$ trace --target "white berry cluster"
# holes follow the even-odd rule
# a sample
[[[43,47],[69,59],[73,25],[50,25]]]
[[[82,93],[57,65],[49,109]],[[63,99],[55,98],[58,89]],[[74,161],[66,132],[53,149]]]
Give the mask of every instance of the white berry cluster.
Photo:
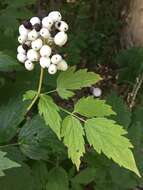
[[[67,30],[68,32],[68,24],[64,21],[62,21],[62,17],[59,11],[53,11],[49,13],[49,15],[41,19],[38,17],[34,17],[20,25],[19,30],[20,35],[18,38],[19,43],[21,44],[17,49],[18,54],[17,55],[17,59],[22,63],[24,63],[26,69],[30,71],[34,69],[35,64],[33,63],[38,62],[42,68],[48,69],[49,74],[54,74],[58,71],[56,70],[60,70],[64,71],[67,70],[68,66],[66,62],[61,55],[56,52],[56,48],[57,46],[61,47],[65,45],[68,39],[68,37],[66,33]]]

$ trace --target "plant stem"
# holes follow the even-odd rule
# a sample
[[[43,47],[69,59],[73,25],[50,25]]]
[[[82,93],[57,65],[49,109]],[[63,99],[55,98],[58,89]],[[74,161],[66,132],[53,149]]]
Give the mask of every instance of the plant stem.
[[[11,146],[17,146],[21,144],[17,143],[13,143],[13,144],[1,145],[0,144],[0,148],[3,148]]]
[[[39,82],[37,94],[27,109],[28,112],[33,106],[39,97],[39,96],[41,92],[42,84],[43,80],[44,70],[42,67],[41,70]]]
[[[66,113],[78,119],[83,122],[85,122],[87,121],[83,119],[74,114],[75,113],[70,112],[67,110],[59,106],[60,109]]]
[[[53,90],[43,93],[45,94],[49,94],[57,91],[57,89]]]

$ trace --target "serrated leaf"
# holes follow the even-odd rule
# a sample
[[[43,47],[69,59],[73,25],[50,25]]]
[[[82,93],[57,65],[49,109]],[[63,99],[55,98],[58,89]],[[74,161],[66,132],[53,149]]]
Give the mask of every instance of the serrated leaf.
[[[99,75],[92,72],[88,72],[87,69],[83,69],[76,71],[76,67],[71,67],[65,72],[61,72],[57,80],[57,91],[59,95],[61,98],[66,99],[67,99],[73,96],[75,94],[71,91],[75,90],[80,89],[84,87],[88,87],[96,83],[101,80],[101,77]]]
[[[27,156],[32,159],[39,160],[47,160],[51,154],[62,155],[64,158],[65,156],[65,150],[63,145],[62,142],[59,141],[57,137],[52,130],[48,127],[46,127],[46,125],[43,119],[38,115],[39,116],[36,116],[29,121],[27,121],[20,131],[19,135],[19,139],[18,139],[20,146],[21,151]]]
[[[4,176],[5,174],[4,175],[4,170],[5,170],[16,167],[20,167],[20,164],[16,163],[16,162],[9,159],[10,158],[5,157],[7,153],[5,152],[0,151],[0,176]]]
[[[72,180],[73,183],[84,184],[82,185],[87,185],[92,182],[95,178],[95,177],[97,174],[96,173],[96,169],[95,168],[91,168],[89,167],[85,169],[80,171],[80,173],[75,176]]]
[[[64,143],[68,148],[68,155],[71,159],[74,164],[76,164],[77,169],[79,169],[80,163],[80,161],[81,155],[82,157],[85,152],[84,141],[83,135],[84,137],[84,132],[81,124],[77,119],[71,116],[67,116],[64,120],[62,124],[62,135],[64,139]]]
[[[39,105],[38,103],[39,114],[44,117],[45,123],[55,132],[59,139],[60,139],[61,122],[61,118],[58,112],[59,112],[59,109],[57,105],[56,105],[51,97],[43,94],[43,95],[40,96]]]
[[[7,105],[4,105],[0,107],[0,143],[4,143],[10,141],[15,135],[16,134],[18,125],[19,125],[24,118],[25,114],[26,114],[27,110],[28,103],[22,101],[21,97],[17,97],[10,100]]]
[[[69,189],[68,185],[69,185],[68,177],[66,172],[63,168],[59,167],[55,167],[57,168],[54,168],[50,171],[48,176],[49,178],[48,177],[48,182],[46,188],[46,190],[67,190]]]
[[[114,92],[112,92],[107,98],[107,103],[109,103],[115,111],[117,114],[114,116],[109,117],[114,120],[121,125],[126,129],[127,129],[131,121],[131,113],[127,105],[124,101],[122,97],[121,97],[117,94]]]
[[[89,119],[85,124],[86,135],[89,143],[91,146],[92,144],[94,148],[100,155],[102,151],[109,159],[114,159],[112,160],[121,166],[122,166],[134,172],[139,176],[141,176],[140,175],[135,162],[134,157],[130,149],[130,148],[134,148],[133,147],[129,140],[126,137],[122,136],[128,133],[121,127],[122,126],[116,124],[115,121],[103,118],[92,118],[94,119]]]
[[[27,100],[31,100],[36,96],[37,92],[33,90],[28,90],[28,92],[27,90],[23,96],[23,101]]]
[[[116,114],[112,109],[110,105],[106,104],[107,103],[103,100],[95,99],[92,97],[88,97],[86,98],[82,98],[79,100],[78,101],[75,105],[74,111],[75,113],[79,113],[81,115],[89,118],[97,116],[95,117],[102,117],[111,115],[115,115]]]
[[[21,70],[22,68],[20,64],[13,58],[12,57],[1,52],[0,53],[0,71],[4,71],[5,72],[10,71]]]

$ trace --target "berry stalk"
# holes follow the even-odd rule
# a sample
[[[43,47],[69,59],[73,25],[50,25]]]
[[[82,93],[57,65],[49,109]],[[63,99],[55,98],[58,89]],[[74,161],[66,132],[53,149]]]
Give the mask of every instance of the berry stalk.
[[[38,88],[37,94],[27,109],[27,111],[31,111],[30,110],[33,106],[39,97],[41,92],[42,85],[44,73],[44,70],[41,66],[40,76]]]

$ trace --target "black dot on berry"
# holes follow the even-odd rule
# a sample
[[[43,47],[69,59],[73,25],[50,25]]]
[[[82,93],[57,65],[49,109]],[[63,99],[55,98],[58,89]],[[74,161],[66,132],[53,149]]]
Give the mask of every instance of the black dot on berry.
[[[23,24],[26,29],[32,29],[32,23],[31,25],[30,21],[24,21]]]
[[[58,22],[57,26],[60,27],[61,26],[61,22]]]

